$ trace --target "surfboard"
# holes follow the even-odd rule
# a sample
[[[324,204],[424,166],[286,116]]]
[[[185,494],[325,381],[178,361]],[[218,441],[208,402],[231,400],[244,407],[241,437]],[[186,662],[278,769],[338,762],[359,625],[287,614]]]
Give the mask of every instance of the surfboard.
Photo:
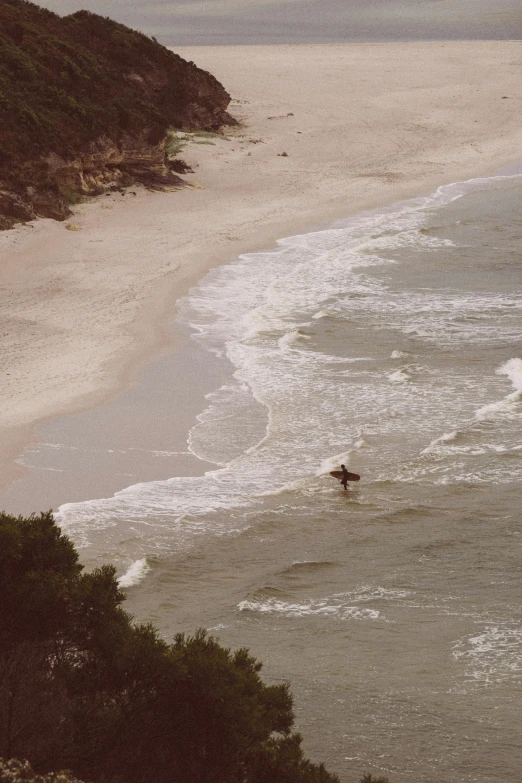
[[[360,475],[352,472],[347,472],[347,477],[349,481],[360,481]],[[330,471],[330,475],[335,478],[341,480],[343,477],[343,471],[341,470]]]

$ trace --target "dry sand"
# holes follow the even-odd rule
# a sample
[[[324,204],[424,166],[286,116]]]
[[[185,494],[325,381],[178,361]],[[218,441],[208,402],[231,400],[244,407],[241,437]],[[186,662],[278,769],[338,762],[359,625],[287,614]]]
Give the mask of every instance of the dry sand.
[[[366,208],[433,191],[438,185],[490,173],[522,157],[520,43],[514,42],[413,43],[180,48],[177,52],[218,76],[233,97],[231,112],[243,123],[222,139],[194,137],[180,155],[196,169],[187,179],[195,187],[164,194],[136,190],[137,195],[103,197],[77,209],[68,226],[45,220],[0,235],[0,313],[2,356],[0,427],[0,476],[4,485],[22,470],[13,462],[40,423],[60,413],[92,406],[129,383],[138,364],[171,342],[168,325],[176,300],[207,270],[246,251],[270,247],[276,239],[309,229]]]

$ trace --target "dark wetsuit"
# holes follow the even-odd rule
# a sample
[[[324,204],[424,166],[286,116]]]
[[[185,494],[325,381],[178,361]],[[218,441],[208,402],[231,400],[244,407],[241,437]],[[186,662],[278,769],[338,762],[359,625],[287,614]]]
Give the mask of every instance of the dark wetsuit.
[[[341,480],[341,484],[343,485],[345,490],[347,490],[348,478],[348,473],[347,469],[343,466],[342,467],[343,476]]]

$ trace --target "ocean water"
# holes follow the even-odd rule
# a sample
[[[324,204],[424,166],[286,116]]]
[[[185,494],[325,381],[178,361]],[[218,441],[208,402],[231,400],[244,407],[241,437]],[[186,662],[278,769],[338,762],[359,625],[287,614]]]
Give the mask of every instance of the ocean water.
[[[131,611],[140,619],[153,621],[169,639],[175,631],[207,627],[230,647],[246,645],[263,661],[267,681],[290,681],[306,752],[351,783],[365,771],[388,775],[393,783],[519,782],[522,768],[521,698],[522,694],[521,521],[522,437],[522,176],[506,175],[440,187],[434,194],[342,220],[328,229],[281,240],[274,251],[246,255],[209,273],[183,302],[176,318],[225,381],[208,394],[186,446],[193,457],[212,464],[203,477],[185,476],[133,485],[111,497],[61,506],[58,521],[82,548],[82,558],[92,564],[110,559],[118,564]],[[363,477],[346,492],[328,473],[342,462]]]
[[[521,39],[522,35],[522,13],[519,0],[447,0],[441,3],[430,0],[305,0],[183,0],[140,0],[139,4],[117,0],[43,0],[40,4],[59,14],[67,14],[84,9],[112,18],[150,35],[155,35],[163,45],[184,45],[326,43],[352,41],[459,40]]]

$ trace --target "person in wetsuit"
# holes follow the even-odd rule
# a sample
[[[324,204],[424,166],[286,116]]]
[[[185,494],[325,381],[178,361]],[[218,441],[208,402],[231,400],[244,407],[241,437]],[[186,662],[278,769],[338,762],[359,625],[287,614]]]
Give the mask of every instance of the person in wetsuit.
[[[344,487],[345,490],[349,489],[348,488],[347,483],[348,485],[348,472],[344,464],[342,464],[341,467],[343,475],[341,480],[340,482]]]

